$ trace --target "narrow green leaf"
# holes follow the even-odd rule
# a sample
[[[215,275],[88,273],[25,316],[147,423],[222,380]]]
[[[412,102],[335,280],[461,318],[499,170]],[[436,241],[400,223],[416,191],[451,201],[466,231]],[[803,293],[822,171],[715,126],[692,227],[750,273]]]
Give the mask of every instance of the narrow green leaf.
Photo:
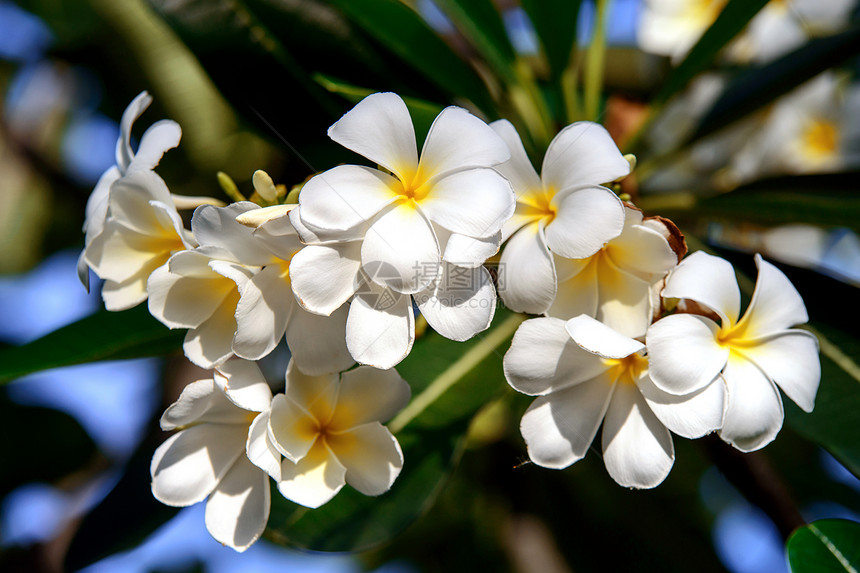
[[[787,541],[786,550],[792,573],[816,573],[833,572],[856,573],[860,570],[860,524],[852,521],[840,519],[826,519],[816,521],[795,531]]]
[[[423,100],[407,97],[402,97],[411,115],[419,145],[425,139],[430,127],[435,119],[442,110],[443,106]],[[329,92],[337,94],[343,97],[351,103],[357,103],[375,91],[370,89],[351,85],[340,80],[322,74],[318,74],[313,78]]]
[[[711,66],[715,58],[722,48],[739,33],[754,16],[767,4],[768,0],[730,0],[714,22],[705,32],[680,64],[670,73],[654,100],[654,104],[661,104],[665,102],[673,95],[682,89],[698,74]]]
[[[522,0],[521,4],[531,20],[542,46],[548,62],[552,78],[559,79],[568,67],[571,61],[571,56],[575,46],[577,30],[577,21],[582,0]]]
[[[599,121],[600,98],[602,93],[604,72],[604,64],[606,52],[606,14],[608,6],[608,0],[596,0],[596,12],[593,35],[587,51],[584,73],[584,112],[586,120]]]
[[[714,132],[760,108],[824,71],[840,64],[860,53],[860,26],[855,26],[837,35],[813,39],[795,51],[767,65],[744,72],[731,84],[702,119],[698,127],[688,140],[692,141]]]
[[[436,4],[445,12],[464,36],[486,60],[495,72],[508,83],[515,83],[517,80],[514,68],[516,55],[508,37],[502,18],[491,0],[435,0]]]
[[[383,544],[404,529],[429,508],[456,462],[470,420],[481,407],[489,403],[507,388],[501,368],[502,357],[516,328],[524,317],[499,311],[492,328],[466,343],[456,343],[431,332],[418,340],[408,358],[396,368],[413,388],[413,400],[389,425],[397,434],[404,455],[404,468],[391,490],[376,498],[365,497],[349,487],[344,488],[333,500],[319,509],[307,510],[288,501],[273,490],[272,509],[266,536],[273,541],[321,551],[359,551]]]
[[[489,115],[494,116],[494,105],[489,93],[477,74],[468,64],[454,53],[414,10],[399,0],[331,0],[333,4],[380,43],[406,63],[414,67],[447,92],[450,96],[467,98]]]
[[[0,384],[28,374],[52,368],[102,360],[126,359],[162,355],[180,348],[186,331],[171,331],[150,315],[146,304],[133,309],[121,312],[101,311],[48,334],[41,338],[19,347],[8,347],[0,350]]]

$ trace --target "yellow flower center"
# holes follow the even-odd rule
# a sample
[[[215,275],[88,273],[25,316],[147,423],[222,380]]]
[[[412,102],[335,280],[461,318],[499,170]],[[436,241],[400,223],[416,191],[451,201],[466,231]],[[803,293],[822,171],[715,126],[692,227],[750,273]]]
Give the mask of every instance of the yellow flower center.
[[[803,142],[804,148],[809,155],[817,157],[828,156],[836,152],[838,145],[838,128],[834,123],[826,120],[818,119],[811,122],[804,131],[803,138]]]
[[[636,381],[648,367],[648,359],[638,353],[634,353],[626,357],[619,359],[604,359],[605,363],[610,367],[610,379],[618,381],[622,383],[635,384]]]
[[[554,220],[557,215],[557,207],[552,204],[552,200],[556,193],[554,188],[531,190],[521,195],[518,199],[517,209],[521,214],[532,216],[536,219],[543,219],[545,224],[548,225]]]

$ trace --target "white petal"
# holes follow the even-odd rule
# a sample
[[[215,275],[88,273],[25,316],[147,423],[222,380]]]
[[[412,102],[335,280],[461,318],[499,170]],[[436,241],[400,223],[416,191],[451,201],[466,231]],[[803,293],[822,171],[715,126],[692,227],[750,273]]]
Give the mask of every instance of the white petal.
[[[340,372],[352,366],[355,362],[346,347],[346,325],[349,309],[349,305],[344,305],[329,316],[322,316],[310,313],[297,306],[293,312],[286,330],[286,339],[296,366],[307,374],[316,375]]]
[[[273,444],[280,453],[293,462],[300,460],[306,456],[315,443],[319,434],[318,422],[309,413],[283,394],[276,394],[272,400],[268,423],[268,430],[267,434]]]
[[[571,319],[565,323],[565,328],[575,343],[585,350],[604,358],[613,359],[625,358],[645,348],[642,343],[619,333],[608,326],[593,318],[586,315],[581,315]]]
[[[244,444],[246,436],[242,426],[229,424],[200,424],[183,430],[172,436],[156,449],[151,465],[152,489],[154,497],[166,505],[177,506],[185,506],[194,504],[206,498],[239,456],[244,455]]]
[[[120,134],[116,146],[116,162],[120,170],[124,174],[134,158],[134,154],[131,147],[131,132],[133,124],[143,113],[152,101],[152,97],[145,90],[134,98],[124,111],[120,123]]]
[[[408,355],[414,341],[414,319],[411,296],[380,287],[374,283],[367,283],[364,287],[365,292],[358,293],[351,303],[346,326],[346,342],[350,353],[357,362],[383,369],[392,368]]]
[[[327,439],[328,446],[346,470],[345,479],[347,483],[364,495],[377,496],[388,491],[400,473],[403,465],[403,455],[398,442],[388,429],[377,422],[372,422],[354,428],[346,432],[329,435]]]
[[[496,302],[496,294],[489,272],[483,267],[471,268],[461,267],[443,261],[443,271],[437,282],[428,289],[414,295],[418,307],[430,326],[437,332],[447,338],[458,341],[465,341],[489,327],[495,312]]]
[[[330,419],[336,405],[338,392],[340,387],[338,374],[309,375],[298,369],[295,362],[291,360],[287,368],[285,378],[286,387],[284,393],[292,401],[318,419],[325,421]]]
[[[165,182],[155,173],[151,171],[139,171],[127,175],[114,182],[111,186],[109,202],[110,217],[118,220],[126,227],[143,234],[150,234],[155,230],[161,229],[163,225],[148,206],[151,201],[156,201],[168,206],[169,210],[175,212],[170,192]]]
[[[160,420],[160,426],[162,430],[169,431],[192,423],[199,420],[211,405],[213,394],[216,390],[212,379],[205,379],[190,383],[183,388],[179,398],[166,409]]]
[[[479,266],[498,252],[501,240],[501,231],[488,238],[475,238],[455,233],[450,234],[447,239],[443,241],[438,230],[437,237],[440,243],[445,245],[442,260],[463,267],[474,267]]]
[[[557,210],[556,218],[546,226],[546,240],[550,249],[555,253],[568,258],[585,258],[594,254],[611,240],[621,233],[624,222],[624,208],[619,198],[610,190],[596,185],[575,190],[553,201]]]
[[[120,178],[121,174],[115,165],[104,172],[100,177],[88,199],[85,209],[86,218],[83,229],[86,233],[86,244],[88,245],[92,239],[101,232],[108,213],[109,197],[110,188],[115,181]]]
[[[627,222],[621,235],[612,240],[606,247],[607,253],[614,263],[620,268],[649,282],[653,282],[660,279],[676,266],[678,260],[667,239],[658,231],[645,225],[635,224],[630,224],[632,212],[637,214],[640,220],[642,215],[630,208],[625,208],[627,215]]]
[[[296,233],[304,244],[325,244],[362,240],[369,226],[369,221],[363,221],[349,229],[339,231],[319,228],[301,219],[301,206],[291,209],[289,217],[290,231]],[[283,234],[287,225],[283,222],[271,221],[262,229],[274,235]]]
[[[251,411],[260,412],[268,410],[272,397],[272,392],[259,367],[256,363],[248,360],[232,359],[219,366],[215,374],[215,381],[230,400],[239,407]]]
[[[357,242],[324,245],[308,245],[294,255],[290,263],[290,278],[293,291],[301,306],[316,314],[330,315],[354,294],[361,261],[361,244]]]
[[[438,275],[441,258],[440,248],[431,226],[419,209],[408,203],[400,203],[383,215],[372,224],[361,247],[362,266],[376,284],[388,287],[398,292],[410,294],[421,291],[434,281]]]
[[[444,109],[435,119],[428,133],[422,152],[417,177],[424,180],[455,171],[476,167],[489,167],[507,160],[510,154],[504,141],[484,122],[462,108],[452,106]]]
[[[129,172],[139,169],[144,170],[150,170],[157,166],[166,151],[178,146],[181,136],[181,128],[177,122],[170,120],[160,120],[149,127],[143,135],[138,149],[128,168]]]
[[[669,275],[662,296],[666,298],[687,298],[703,304],[720,315],[723,320],[730,324],[723,324],[724,328],[736,324],[739,315],[740,294],[732,265],[724,259],[708,254],[703,251],[697,251],[684,259]]]
[[[270,497],[269,476],[251,463],[242,455],[216,487],[206,504],[205,519],[207,530],[219,542],[241,552],[258,540],[266,526],[268,520],[270,507]]]
[[[371,422],[384,422],[390,419],[407,405],[411,395],[411,390],[408,384],[394,369],[382,370],[366,366],[360,366],[343,374],[341,386],[338,396],[337,408],[330,426],[336,430],[345,430]]]
[[[282,479],[278,483],[278,488],[282,495],[291,501],[310,508],[317,508],[330,500],[338,493],[345,483],[346,469],[321,441],[303,459],[296,464],[285,458],[282,463],[281,473]]]
[[[780,332],[792,326],[808,322],[808,317],[804,303],[800,295],[788,279],[778,268],[764,260],[757,254],[754,259],[760,271],[753,296],[748,309],[732,334],[746,338],[756,338]]]
[[[203,323],[196,329],[189,330],[184,340],[183,349],[189,360],[202,368],[210,369],[223,362],[233,355],[232,348],[232,342],[236,330],[235,311],[239,296],[237,291],[225,299],[224,303]]]
[[[601,376],[547,395],[538,397],[527,410],[522,419],[520,429],[527,445],[530,459],[540,466],[556,469],[562,469],[583,458],[589,449],[603,418],[613,392],[613,383]]]
[[[547,310],[556,295],[556,273],[551,256],[546,246],[540,223],[536,222],[522,228],[509,239],[502,252],[500,260],[498,293],[507,307],[513,311],[540,314]]]
[[[817,339],[808,332],[795,329],[776,334],[764,340],[759,340],[755,346],[744,347],[741,351],[751,360],[799,406],[806,412],[812,412],[821,376],[821,368],[818,354],[819,350]]]
[[[469,169],[447,175],[436,180],[426,197],[420,200],[421,209],[431,221],[453,232],[473,237],[490,237],[500,231],[503,225],[513,214],[516,202],[510,183],[493,169]]]
[[[253,229],[256,229],[268,223],[281,223],[272,225],[272,229],[287,230],[288,232],[275,233],[278,235],[289,234],[295,234],[295,230],[289,231],[291,227],[289,213],[298,206],[295,204],[285,204],[283,205],[275,205],[258,209],[251,209],[242,213],[235,217],[236,222]]]
[[[197,276],[187,277],[169,271],[170,261],[151,273],[147,282],[147,290],[149,294],[148,306],[151,314],[164,324],[171,328],[197,328],[218,309],[228,295],[237,288],[233,281],[210,270],[207,264],[204,268],[209,273],[206,278]],[[192,250],[177,253],[170,259],[199,259],[205,263],[210,259]]]
[[[606,184],[630,173],[630,166],[618,149],[608,132],[601,125],[591,122],[583,121],[574,123],[564,128],[551,142],[544,159],[541,174],[544,187],[560,191],[573,186]]]
[[[277,345],[283,337],[291,314],[297,306],[288,279],[284,276],[282,265],[269,265],[245,282],[240,292],[240,299],[236,307],[235,317],[236,321],[236,331],[232,343],[232,350],[236,355],[249,360],[257,360],[269,354]]]
[[[727,394],[723,380],[718,378],[704,388],[690,394],[679,396],[660,391],[647,374],[637,380],[638,387],[650,409],[669,430],[685,438],[695,439],[719,429],[722,423]]]
[[[599,289],[598,270],[601,263],[598,256],[587,259],[574,260],[553,256],[553,260],[559,279],[558,291],[555,298],[546,313],[546,315],[566,319],[583,314],[594,316],[598,315]],[[563,275],[568,275],[567,279],[561,280]]]
[[[709,319],[695,315],[677,314],[663,318],[652,325],[648,330],[646,336],[651,378],[658,388],[675,395],[684,395],[702,388],[713,381],[725,365],[729,355],[729,349],[719,345],[716,339],[717,325]]]
[[[393,172],[402,180],[410,180],[418,164],[418,158],[415,135],[410,114],[403,100],[394,93],[377,93],[366,97],[329,128],[328,135],[331,139]]]
[[[762,448],[775,438],[782,426],[784,416],[781,398],[776,387],[755,364],[739,356],[733,355],[729,360],[723,373],[728,392],[728,398],[723,426],[719,433],[721,438],[741,451],[748,452]]]
[[[526,153],[521,140],[514,126],[507,120],[502,119],[491,123],[490,127],[505,141],[511,156],[509,160],[494,167],[501,174],[510,181],[516,195],[531,190],[543,189],[541,181]]]
[[[624,335],[637,338],[644,335],[652,320],[653,310],[650,284],[616,266],[610,258],[604,254],[599,261],[597,286],[598,290],[598,307],[597,318]]]
[[[223,207],[216,207],[208,205],[202,206],[195,210],[191,225],[193,233],[200,245],[220,247],[231,254],[237,262],[247,265],[262,266],[268,264],[273,258],[270,250],[261,242],[254,237],[252,229],[241,224],[235,220],[237,216],[252,210],[260,209],[258,205],[248,202],[239,202]]]
[[[261,413],[254,419],[249,428],[248,438],[246,442],[246,453],[250,462],[276,480],[280,480],[281,455],[268,436],[268,425],[270,413],[266,411]]]
[[[308,226],[329,231],[344,231],[352,229],[369,222],[382,210],[400,196],[393,191],[402,187],[398,181],[384,172],[370,168],[350,165],[342,165],[329,170],[315,176],[305,183],[300,192],[299,197],[301,220]]]
[[[525,321],[518,328],[503,362],[504,372],[508,383],[519,392],[531,395],[537,395],[555,392],[570,385],[577,384],[593,378],[608,368],[602,359],[580,348],[570,337],[565,328],[565,322],[555,318],[537,318]]]
[[[109,220],[102,234],[95,239],[92,245],[101,244],[102,257],[96,266],[90,261],[91,266],[100,278],[123,284],[133,278],[142,281],[145,286],[149,274],[156,268],[166,263],[175,250],[182,246],[177,236],[169,237],[143,234],[124,228],[114,220]]]
[[[649,408],[636,387],[628,384],[618,384],[605,418],[602,439],[605,466],[611,477],[622,486],[637,488],[652,488],[660,484],[666,477],[670,471],[674,462],[674,450],[671,435]]]
[[[106,280],[102,289],[102,296],[106,309],[110,311],[120,311],[129,309],[144,301],[147,297],[146,284],[146,279],[149,274],[144,268],[144,271],[122,283]]]

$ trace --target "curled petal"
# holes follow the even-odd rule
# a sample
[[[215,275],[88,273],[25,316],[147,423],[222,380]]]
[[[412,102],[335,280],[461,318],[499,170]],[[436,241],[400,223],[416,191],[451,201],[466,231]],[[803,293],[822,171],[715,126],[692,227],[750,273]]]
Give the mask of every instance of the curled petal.
[[[646,337],[651,377],[657,387],[668,393],[678,395],[688,394],[705,387],[716,378],[725,365],[729,355],[729,348],[718,344],[716,337],[718,330],[717,325],[709,319],[695,315],[683,314],[675,314],[664,318],[656,322],[648,329]]]
[[[571,319],[565,323],[565,329],[574,341],[582,348],[587,351],[607,359],[617,359],[624,358],[644,349],[645,347],[642,343],[623,335],[601,322],[586,315],[581,315]]]
[[[501,239],[501,231],[487,238],[474,238],[452,232],[445,241],[440,235],[440,231],[436,230],[440,243],[445,245],[442,260],[461,267],[476,267],[481,265],[488,259],[498,252]]]
[[[257,360],[271,353],[283,337],[289,321],[297,306],[289,282],[285,279],[282,266],[275,264],[266,267],[243,284],[240,294],[240,298],[235,310],[236,329],[231,348],[236,355],[249,360]]]
[[[259,414],[251,423],[246,444],[246,453],[250,462],[276,480],[280,480],[281,454],[275,446],[268,434],[268,426],[270,413],[266,411]]]
[[[496,294],[488,271],[482,267],[473,268],[461,267],[443,262],[441,276],[430,288],[413,296],[418,307],[430,326],[437,332],[447,338],[458,341],[465,341],[489,327],[495,312]]]
[[[313,177],[302,187],[299,197],[301,220],[312,229],[317,228],[332,232],[351,230],[369,222],[382,210],[399,197],[393,190],[401,188],[401,184],[394,178],[384,172],[371,168],[349,165],[341,165]]]
[[[131,145],[131,132],[133,124],[143,113],[148,107],[152,101],[152,97],[145,91],[142,92],[136,96],[124,111],[120,123],[120,136],[117,141],[115,154],[117,166],[124,175],[134,158],[134,154]]]
[[[259,206],[251,202],[243,201],[223,207],[204,205],[195,210],[191,225],[193,233],[200,245],[219,247],[231,255],[234,262],[240,262],[245,265],[262,266],[272,261],[272,252],[260,241],[254,238],[253,229],[236,221],[236,217],[250,211],[259,210]]]
[[[637,381],[637,385],[650,409],[669,430],[685,438],[693,439],[701,437],[720,428],[722,423],[727,394],[723,380],[719,378],[703,388],[690,394],[679,396],[667,393],[659,389],[648,376],[644,375]]]
[[[150,126],[143,135],[136,154],[128,167],[129,172],[136,170],[150,170],[157,166],[166,151],[178,146],[181,136],[181,128],[177,122],[170,120],[160,120]]]
[[[183,349],[189,360],[202,368],[210,369],[222,363],[233,355],[232,348],[232,342],[236,329],[235,310],[239,300],[239,295],[237,291],[233,291],[209,319],[196,328],[188,331],[184,340]]]
[[[317,314],[329,315],[342,305],[355,293],[361,261],[361,244],[356,242],[321,245],[310,245],[297,252],[290,262],[290,279],[293,291],[301,306]]]
[[[565,322],[555,318],[537,318],[524,321],[516,331],[510,347],[504,358],[503,365],[506,378],[509,384],[518,391],[530,395],[541,395],[555,392],[568,386],[578,384],[591,379],[607,369],[602,359],[580,348],[570,337],[565,328]]]
[[[645,400],[634,385],[619,384],[605,417],[602,439],[605,466],[611,477],[619,484],[626,487],[641,488],[654,488],[666,478],[674,463],[674,450],[671,435],[649,408]]]
[[[791,327],[808,321],[808,315],[803,301],[800,295],[788,279],[779,269],[756,254],[755,260],[759,270],[759,274],[751,302],[744,316],[738,324],[733,334],[739,337],[750,338],[757,338],[777,333]]]
[[[226,362],[218,367],[214,377],[215,381],[229,399],[240,408],[257,412],[268,410],[272,397],[271,390],[256,362],[246,360],[234,359]]]
[[[743,348],[744,355],[752,361],[774,382],[784,391],[786,395],[806,412],[812,412],[821,376],[818,342],[815,336],[806,331],[795,329],[773,335],[765,340],[758,340],[756,345]]]
[[[407,356],[414,341],[414,319],[411,296],[380,287],[374,283],[367,282],[363,292],[357,293],[350,306],[346,327],[346,343],[350,353],[357,362],[383,369],[392,368]]]
[[[190,424],[199,420],[211,405],[213,394],[215,392],[213,380],[205,379],[188,384],[182,391],[179,398],[166,409],[160,420],[160,426],[162,430],[169,431]]]

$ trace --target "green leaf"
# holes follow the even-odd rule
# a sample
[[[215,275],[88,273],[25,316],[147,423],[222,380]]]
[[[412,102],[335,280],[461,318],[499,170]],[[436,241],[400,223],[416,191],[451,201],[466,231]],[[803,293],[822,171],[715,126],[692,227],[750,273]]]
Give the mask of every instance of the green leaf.
[[[28,374],[52,368],[102,360],[114,360],[163,355],[180,348],[186,331],[171,331],[150,315],[145,304],[133,309],[120,312],[101,311],[48,334],[41,338],[19,347],[8,347],[0,350],[0,384]]]
[[[673,95],[681,90],[698,74],[711,66],[715,58],[722,48],[739,33],[754,16],[767,4],[768,0],[730,0],[714,22],[705,32],[680,64],[670,73],[654,100],[654,104],[661,104],[665,102]]]
[[[402,97],[412,118],[417,140],[420,146],[427,134],[434,120],[442,110],[443,106],[416,98]],[[337,79],[319,74],[313,78],[329,92],[342,96],[351,103],[357,103],[375,91],[370,89],[354,86]]]
[[[522,0],[522,6],[528,15],[534,27],[542,46],[548,62],[552,78],[558,80],[570,63],[576,40],[577,26],[581,0]]]
[[[502,357],[516,328],[524,317],[499,311],[491,329],[467,343],[456,343],[431,332],[417,340],[411,353],[397,369],[413,388],[412,402],[388,424],[401,444],[405,460],[403,470],[390,491],[376,498],[365,496],[347,486],[330,503],[311,511],[295,505],[273,490],[271,512],[266,536],[273,541],[321,551],[361,551],[384,543],[404,529],[428,509],[451,471],[461,449],[464,434],[475,412],[501,394],[506,387],[501,366]]]
[[[516,55],[508,37],[502,18],[491,0],[435,0],[438,7],[444,11],[463,35],[487,61],[497,74],[508,83],[516,83],[517,79],[514,67],[516,59]]]
[[[860,53],[860,26],[855,26],[837,35],[813,39],[795,51],[763,67],[751,69],[739,75],[714,104],[710,111],[703,117],[698,127],[687,141],[692,141],[714,132],[760,108],[824,71],[840,64]]]
[[[333,4],[374,38],[403,61],[413,66],[446,92],[451,97],[463,97],[468,99],[489,115],[493,116],[495,107],[488,91],[474,70],[451,50],[448,46],[426,23],[419,14],[399,0],[331,0]]]
[[[52,482],[81,469],[87,464],[92,462],[98,451],[91,438],[76,420],[67,414],[50,408],[25,406],[13,403],[4,396],[0,396],[0,449],[3,453],[3,462],[0,466],[0,498],[13,489],[28,482]]]
[[[857,573],[860,569],[860,524],[852,521],[840,519],[826,519],[816,521],[795,531],[786,543],[787,554],[792,573],[815,573],[834,572]]]
[[[780,177],[761,181],[700,201],[695,208],[696,214],[709,218],[728,217],[734,220],[745,220],[767,225],[790,223],[807,223],[830,227],[845,227],[860,231],[860,203],[856,186],[858,172],[835,174]]]

